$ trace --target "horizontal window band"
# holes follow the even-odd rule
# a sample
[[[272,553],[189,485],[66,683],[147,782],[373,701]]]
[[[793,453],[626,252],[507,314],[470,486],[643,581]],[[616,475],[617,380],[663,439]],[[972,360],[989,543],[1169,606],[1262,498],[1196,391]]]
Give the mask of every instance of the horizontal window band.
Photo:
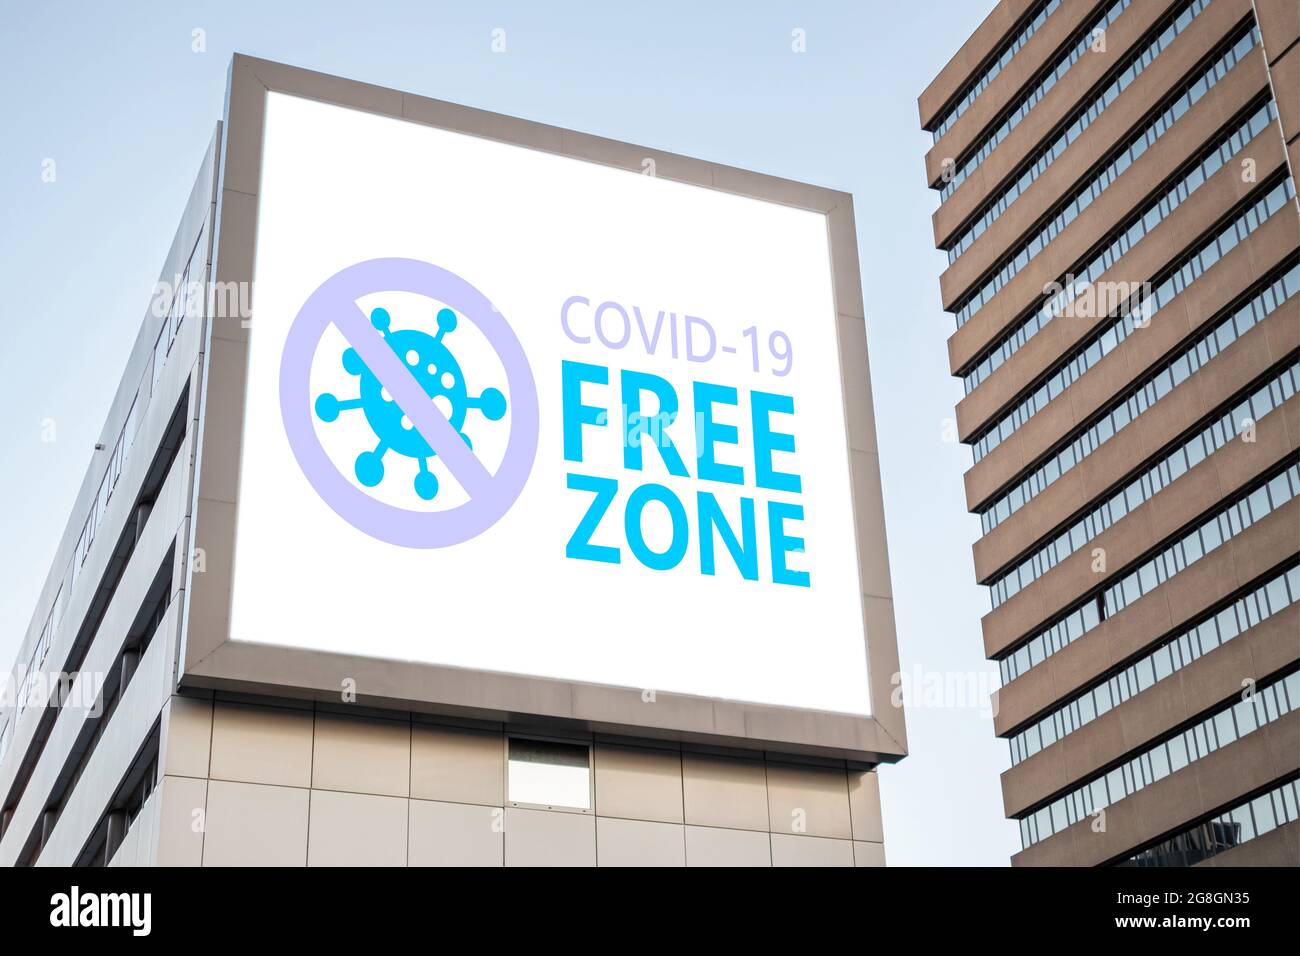
[[[997,337],[984,346],[954,374],[961,378],[964,394],[969,395],[1057,317],[1073,312],[1073,303],[1103,277],[1198,188],[1207,177],[1205,171],[1194,167],[1174,171],[1164,187],[1165,194],[1149,202],[1140,213],[1129,214],[1081,255],[1052,282],[1045,284],[1028,305],[998,330]],[[1216,162],[1211,155],[1202,160],[1208,170],[1216,171],[1245,145],[1237,141],[1231,148],[1231,154]],[[1268,127],[1254,120],[1255,136]],[[1180,185],[1175,180],[1180,174],[1188,180]],[[1283,165],[1274,174],[1286,175]],[[1140,284],[1135,278],[1128,284]]]
[[[947,131],[969,108],[993,80],[1046,21],[1048,17],[1060,7],[1063,0],[1041,0],[1022,19],[1012,36],[1001,43],[979,69],[979,76],[972,78],[960,87],[949,105],[941,111],[942,116],[931,130],[933,143],[937,143]]]
[[[991,124],[992,131],[981,134],[980,142],[960,156],[954,157],[950,168],[957,170],[945,179],[939,188],[940,204],[946,202],[969,176],[1019,124],[1093,46],[1097,31],[1104,31],[1132,4],[1132,0],[1114,0],[1102,15],[1076,34],[1067,47],[1068,52],[1050,68],[1040,72],[1040,79],[1029,92]],[[1124,89],[1131,84],[1147,65],[1208,6],[1211,0],[1188,0],[1176,13],[1169,15],[1146,34],[1149,39],[1139,40],[1140,51],[1129,56],[1123,64],[1117,66],[1102,83],[1108,83],[1086,108],[1075,111],[1073,124],[1067,121],[1067,133],[1073,130],[1076,138],[1095,117],[1092,112],[1100,113]]]
[[[1246,844],[1300,818],[1300,777],[1290,773],[1279,781],[1268,785],[1257,793],[1236,801],[1198,821],[1104,864],[1123,867],[1183,867],[1196,865],[1229,850]]]
[[[1257,424],[1279,406],[1270,399],[1269,389],[1273,384],[1283,385],[1282,400],[1289,398],[1295,383],[1280,383],[1275,377],[1241,398],[1226,403],[1180,438],[1093,499],[1100,502],[1039,539],[1030,550],[987,578],[995,608],[1044,574],[1238,436],[1243,411]],[[1204,364],[1210,349],[1201,350],[1207,339],[1214,338],[1220,351],[1264,319],[1282,304],[1287,289],[1292,297],[1300,291],[1300,264],[1210,327],[1209,335],[1201,334],[1192,346],[1154,372],[1166,393]],[[1249,409],[1238,408],[1245,402]]]
[[[1162,639],[1144,653],[1108,673],[1007,736],[1013,767],[1113,710],[1239,636],[1251,633],[1254,628],[1300,601],[1300,567],[1293,556],[1285,569],[1267,574],[1262,582],[1247,588],[1242,595],[1226,602]]]
[[[1091,334],[1088,339],[1054,364],[1048,371],[1010,411],[972,435],[968,441],[978,462],[1126,338],[1132,327],[1126,326],[1122,318],[1111,321],[1106,327]],[[1180,178],[1155,208],[1161,213],[1157,222],[1162,222],[1212,176],[1225,166],[1275,119],[1275,112],[1270,103],[1256,110],[1225,140],[1215,143],[1207,155],[1200,159],[1186,176]],[[1102,296],[1109,302],[1122,297],[1126,301],[1134,294],[1140,295],[1141,285],[1132,282],[1112,296],[1108,292]],[[1154,308],[1141,313],[1144,320],[1150,320],[1154,314]],[[1114,338],[1112,348],[1102,348]]]
[[[1036,145],[1025,151],[1030,158],[1019,162],[999,182],[988,189],[990,196],[978,201],[976,210],[956,227],[955,233],[984,228],[1001,215],[1083,135],[1111,103],[1130,87],[1159,54],[1173,42],[1209,4],[1210,0],[1193,0],[1179,10],[1170,12],[1133,45],[1136,51],[1079,98],[1087,105],[1078,106]],[[944,167],[945,184],[939,188],[941,206],[978,165],[991,154],[1000,139]],[[1249,30],[1254,24],[1253,14],[1247,14],[1238,25]],[[954,173],[955,162],[962,162],[961,168]],[[958,314],[958,328],[966,321]],[[1229,31],[1230,36],[1238,36],[1237,31]]]
[[[1274,677],[1252,694],[1243,698],[1237,694],[1202,714],[1187,725],[1113,767],[1093,777],[1046,804],[1019,817],[1023,847],[1027,848],[1115,804],[1141,790],[1285,717],[1300,705],[1300,673],[1292,669]]]
[[[1157,550],[1109,574],[1105,581],[1035,628],[1033,634],[1003,650],[997,658],[1004,687],[1100,625],[1291,501],[1300,491],[1300,465],[1293,454],[1281,471],[1272,471],[1251,484],[1249,489],[1157,546]],[[1292,375],[1300,375],[1300,366],[1296,367]]]
[[[973,510],[980,515],[982,531],[986,534],[1016,512],[1149,407],[1164,394],[1144,393],[1150,384],[1130,389],[1094,415],[1092,420],[1076,427],[1056,444],[1017,472],[1000,490],[994,492]],[[1140,306],[1125,313],[1122,321],[1129,324],[1128,334],[1179,295],[1199,277],[1287,205],[1295,195],[1290,179],[1285,179],[1271,188],[1265,187],[1265,195],[1230,222],[1154,287]],[[1205,364],[1220,349],[1216,344],[1197,366]]]
[[[1168,94],[1152,112],[1152,116],[1141,123],[1076,181],[1084,184],[1055,202],[1023,236],[1009,245],[1010,251],[1000,255],[969,286],[976,289],[994,277],[1002,276],[998,289],[1017,274],[1049,243],[1096,201],[1107,188],[1155,145],[1185,115],[1225,79],[1257,44],[1257,32],[1251,28],[1224,43],[1189,72],[1188,76]],[[972,221],[946,250],[950,267],[1005,212],[1019,195],[1015,188],[1009,188],[994,198],[985,211]],[[957,298],[953,310],[959,327],[971,318],[976,308],[970,307],[975,293],[967,291]]]
[[[1133,511],[1150,500],[1184,474],[1238,437],[1243,418],[1250,418],[1256,426],[1295,394],[1299,384],[1293,373],[1284,380],[1275,378],[1217,414],[1205,425],[1193,431],[1189,438],[1174,443],[1173,450],[1119,485],[1117,491],[1107,492],[1100,503],[1049,542],[1033,551],[1010,570],[990,581],[993,608],[998,607],[1076,552],[1082,549]],[[1018,585],[1007,584],[1019,574]]]

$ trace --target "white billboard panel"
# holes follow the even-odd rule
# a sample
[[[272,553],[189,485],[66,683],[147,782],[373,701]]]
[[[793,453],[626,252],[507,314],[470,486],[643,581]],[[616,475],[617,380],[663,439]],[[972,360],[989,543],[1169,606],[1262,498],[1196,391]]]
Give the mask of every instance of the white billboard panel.
[[[543,151],[274,92],[266,100],[229,639],[244,642],[856,715],[870,713],[867,654],[826,214],[706,188]]]

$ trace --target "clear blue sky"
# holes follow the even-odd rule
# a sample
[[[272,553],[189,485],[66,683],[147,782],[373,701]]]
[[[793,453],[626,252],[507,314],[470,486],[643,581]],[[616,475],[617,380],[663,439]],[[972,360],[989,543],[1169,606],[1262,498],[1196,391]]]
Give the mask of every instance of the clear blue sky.
[[[970,547],[979,525],[963,508],[962,476],[970,450],[942,439],[960,389],[948,374],[945,341],[954,324],[940,309],[937,280],[945,261],[933,248],[930,218],[937,201],[924,182],[922,159],[929,139],[918,127],[916,97],[993,6],[992,0],[785,2],[627,4],[354,0],[86,3],[0,1],[0,284],[9,302],[0,357],[0,436],[9,466],[0,471],[5,544],[0,563],[0,666],[9,667],[17,650],[215,121],[221,116],[228,58],[235,51],[852,192],[855,198],[902,668],[962,676],[994,670],[982,659],[979,619],[988,609],[987,594],[974,584]],[[891,864],[1004,864],[1019,842],[1002,814],[998,774],[1008,766],[1007,747],[993,738],[988,710],[973,702],[964,707],[912,706],[907,715],[912,756],[881,771],[887,851]],[[505,30],[506,53],[491,52],[492,30]],[[791,51],[794,29],[806,30],[806,53]],[[40,179],[45,159],[56,160],[56,182]],[[206,52],[192,52],[194,29],[205,30]],[[44,421],[54,421],[57,441],[42,442]]]

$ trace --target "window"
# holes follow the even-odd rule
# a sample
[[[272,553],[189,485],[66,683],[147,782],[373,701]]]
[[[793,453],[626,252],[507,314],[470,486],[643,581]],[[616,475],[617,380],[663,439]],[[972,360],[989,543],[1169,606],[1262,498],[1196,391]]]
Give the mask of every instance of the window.
[[[524,804],[587,811],[591,810],[591,747],[585,744],[524,738],[509,738],[508,743],[507,799],[513,805]]]

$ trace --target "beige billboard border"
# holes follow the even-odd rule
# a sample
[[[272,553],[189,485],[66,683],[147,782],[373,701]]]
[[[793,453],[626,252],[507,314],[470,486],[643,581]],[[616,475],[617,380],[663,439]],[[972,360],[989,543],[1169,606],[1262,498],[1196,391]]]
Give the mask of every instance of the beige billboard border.
[[[347,678],[355,682],[357,705],[581,732],[673,740],[685,743],[848,760],[855,765],[894,761],[907,754],[903,710],[890,699],[899,669],[852,200],[849,194],[518,119],[236,54],[229,71],[222,142],[213,281],[252,284],[265,105],[269,92],[283,93],[640,173],[650,158],[659,177],[826,214],[848,437],[845,451],[850,468],[872,715],[866,717],[559,680],[372,658],[229,640],[230,607],[249,330],[239,318],[207,318],[188,581],[179,687],[339,702]]]

